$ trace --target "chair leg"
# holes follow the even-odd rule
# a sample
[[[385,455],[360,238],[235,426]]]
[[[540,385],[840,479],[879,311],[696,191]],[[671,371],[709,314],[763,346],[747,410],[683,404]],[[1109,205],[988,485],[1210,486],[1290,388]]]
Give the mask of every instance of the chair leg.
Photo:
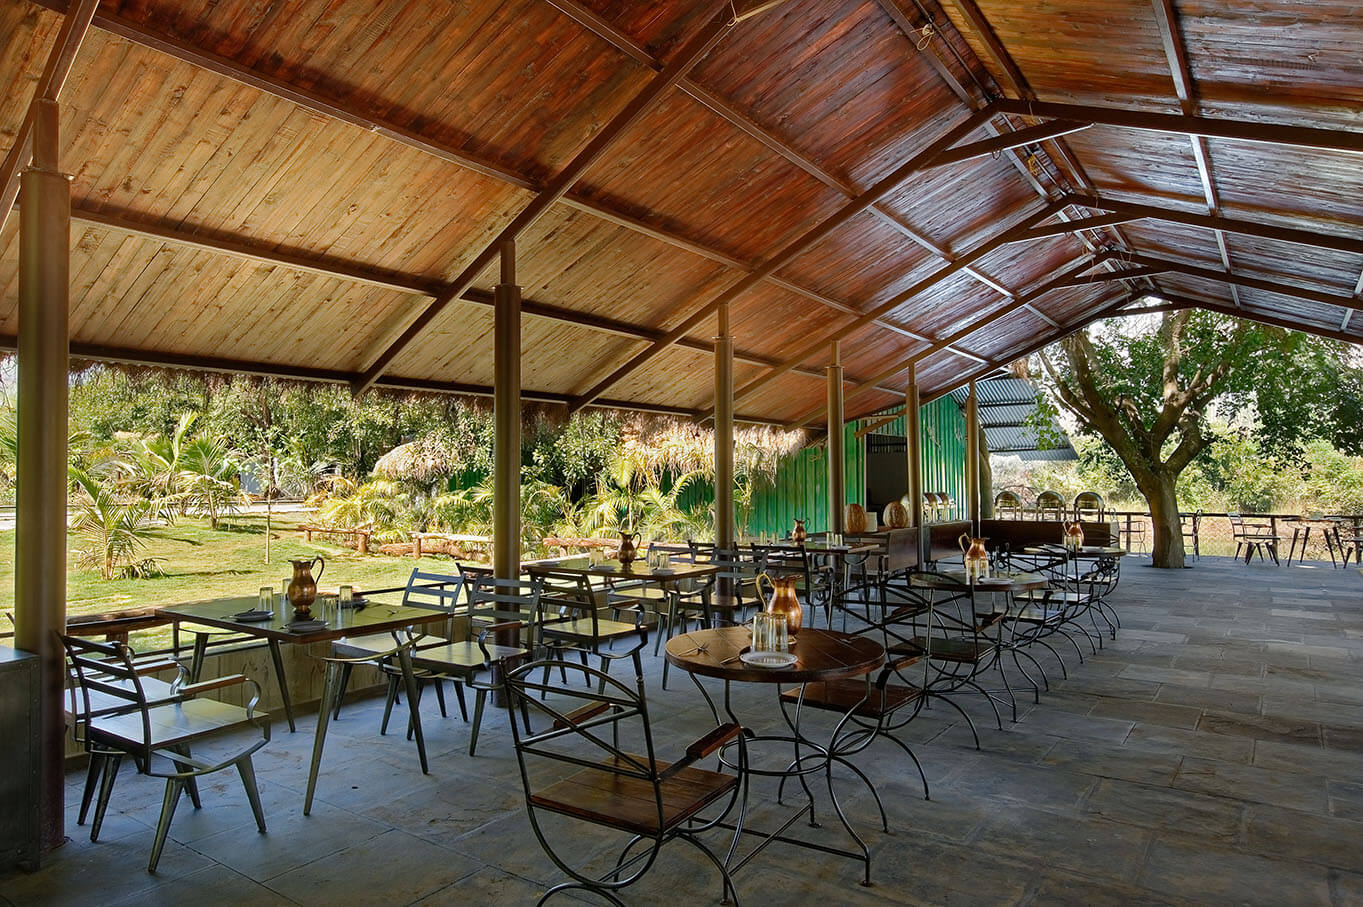
[[[398,654],[404,682],[407,692],[411,726],[411,731],[415,737],[421,767],[423,774],[429,774],[429,767],[419,711],[419,685],[412,668],[410,652],[406,650],[400,650]]]
[[[327,729],[339,682],[339,666],[335,664],[328,664],[324,678],[322,698],[319,710],[303,810],[304,816],[309,815],[314,795]]]
[[[461,714],[461,719],[467,723],[469,719],[463,685],[463,682],[459,680],[452,680]]]
[[[348,664],[342,666],[339,684],[339,688],[335,696],[335,706],[333,712],[332,718],[338,720],[343,699],[351,674],[352,666]]]
[[[115,780],[123,757],[120,753],[105,757],[103,764],[102,774],[95,812],[91,827],[90,840],[93,842],[97,841]]]
[[[397,697],[400,680],[396,675],[390,674],[388,678],[389,685],[385,705],[384,714],[381,724],[380,735],[386,734],[392,711]]]
[[[196,778],[191,776],[184,779],[184,786],[190,797],[195,809],[202,809],[202,804]],[[194,767],[190,763],[177,761],[175,763],[180,772],[192,772]],[[190,755],[188,746],[182,745],[174,747],[173,751],[187,757]]]
[[[469,755],[474,757],[483,714],[487,690],[479,688],[475,693],[474,715],[471,730],[469,749]],[[514,722],[514,715],[511,720]]]
[[[84,826],[89,809],[99,782],[104,761],[107,757],[97,752],[91,752],[87,772],[87,776],[83,791],[77,824]]]
[[[266,825],[259,795],[257,783],[251,756],[248,755],[237,761],[236,766],[240,776],[260,833],[266,833]]]
[[[443,679],[439,678],[434,678],[431,682],[435,689],[440,713],[443,719],[448,717],[443,689]]]
[[[148,866],[148,872],[154,873],[160,858],[174,813],[184,786],[182,780],[173,778],[167,780],[162,809],[157,825],[153,847]]]

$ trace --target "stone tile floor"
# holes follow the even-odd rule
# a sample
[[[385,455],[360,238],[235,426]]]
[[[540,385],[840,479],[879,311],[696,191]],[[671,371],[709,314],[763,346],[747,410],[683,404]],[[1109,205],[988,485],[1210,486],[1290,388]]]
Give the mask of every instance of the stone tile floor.
[[[1130,559],[1114,599],[1124,627],[1081,666],[1070,650],[1067,681],[1051,662],[1052,688],[1037,705],[1021,700],[1018,722],[997,730],[980,700],[962,700],[979,725],[984,749],[976,751],[957,715],[940,705],[922,713],[905,731],[929,775],[933,799],[925,802],[916,773],[895,748],[880,741],[858,758],[886,802],[893,834],[879,832],[873,800],[850,774],[836,782],[849,815],[872,847],[874,886],[863,889],[855,863],[775,845],[737,876],[744,902],[768,904],[1003,903],[1363,903],[1363,581],[1357,572],[1318,564],[1281,568],[1206,558],[1191,571],[1156,571]],[[421,775],[413,747],[399,734],[377,735],[381,702],[371,699],[348,706],[331,733],[313,816],[300,814],[314,719],[303,719],[296,735],[280,731],[256,759],[270,831],[257,834],[235,775],[222,774],[204,787],[202,811],[182,803],[157,875],[144,870],[160,799],[159,785],[123,770],[100,843],[73,822],[83,772],[69,776],[68,841],[36,873],[0,875],[0,904],[530,903],[562,876],[541,851],[525,816],[504,713],[491,712],[477,758],[466,756],[467,725],[437,717],[432,700],[423,701],[433,772]],[[675,845],[626,897],[632,904],[717,902],[717,874],[692,850]],[[647,659],[650,704],[661,755],[708,730],[709,714],[688,679],[673,677],[668,691],[659,689],[660,661]],[[770,688],[736,690],[737,710],[757,723],[774,720]],[[566,839],[575,854],[600,861],[608,840],[576,828]],[[842,844],[834,822],[797,832]]]

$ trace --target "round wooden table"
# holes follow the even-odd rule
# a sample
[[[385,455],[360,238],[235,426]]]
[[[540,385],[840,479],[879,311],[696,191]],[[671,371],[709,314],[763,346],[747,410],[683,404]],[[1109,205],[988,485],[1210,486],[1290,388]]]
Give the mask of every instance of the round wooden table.
[[[837,738],[825,744],[811,739],[799,719],[798,705],[795,720],[777,706],[790,734],[753,733],[734,713],[731,695],[732,683],[758,683],[778,685],[817,683],[864,676],[886,664],[886,649],[875,640],[829,630],[803,628],[795,635],[791,650],[797,662],[785,668],[761,668],[742,663],[739,656],[750,648],[751,630],[747,625],[694,631],[674,637],[666,643],[666,662],[688,673],[715,715],[716,723],[721,723],[719,707],[698,678],[716,678],[724,681],[723,710],[730,721],[745,728],[742,740],[726,745],[719,755],[723,763],[741,773],[743,788],[741,813],[736,824],[717,823],[736,834],[724,863],[734,873],[774,841],[860,861],[864,867],[863,885],[870,885],[871,852],[840,807],[833,785],[832,766],[838,762],[860,776],[876,799],[888,829],[879,795],[864,774],[836,750]],[[772,832],[746,827],[746,812],[754,776],[798,781],[809,801]],[[816,774],[824,776],[835,814],[858,850],[843,849],[786,835],[786,830],[804,816],[812,828],[820,828],[814,814],[814,798],[807,779]],[[777,746],[779,768],[756,768],[747,761],[747,752],[753,745]],[[760,839],[755,848],[736,861],[738,843],[745,834]],[[738,762],[733,759],[733,748],[740,747]]]
[[[786,668],[765,668],[751,666],[742,662],[739,657],[750,648],[752,632],[747,625],[684,632],[666,643],[666,659],[672,665],[691,674],[731,681],[763,683],[803,683],[835,680],[864,675],[882,666],[886,656],[884,647],[874,640],[829,630],[803,628],[795,636],[791,651],[796,657],[796,663]]]

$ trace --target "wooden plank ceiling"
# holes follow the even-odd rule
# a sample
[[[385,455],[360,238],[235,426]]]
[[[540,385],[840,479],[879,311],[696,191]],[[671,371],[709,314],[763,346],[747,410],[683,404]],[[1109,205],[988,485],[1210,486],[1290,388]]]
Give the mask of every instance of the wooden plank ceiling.
[[[504,231],[515,233],[525,305],[523,378],[528,397],[576,406],[607,402],[703,416],[713,404],[710,348],[718,302],[731,304],[740,417],[794,425],[823,421],[823,369],[832,340],[841,341],[850,417],[899,401],[913,364],[927,400],[1148,294],[1363,341],[1363,267],[1363,69],[1357,11],[1345,0],[1243,4],[1205,0],[789,0],[745,18],[756,2],[533,0],[442,2],[103,0],[61,93],[63,165],[73,176],[72,337],[75,355],[406,387],[482,392],[492,381],[490,244]],[[0,6],[0,149],[13,145],[67,7],[64,0],[19,0]],[[0,228],[0,343],[12,345],[17,328],[17,216]],[[932,162],[940,149],[978,144],[974,152]]]

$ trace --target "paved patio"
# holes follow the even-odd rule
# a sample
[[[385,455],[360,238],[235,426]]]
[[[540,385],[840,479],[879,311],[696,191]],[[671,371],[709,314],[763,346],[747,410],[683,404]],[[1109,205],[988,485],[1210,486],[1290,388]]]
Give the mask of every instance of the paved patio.
[[[1117,639],[1081,666],[1070,656],[1070,675],[1034,706],[1026,700],[1017,723],[995,731],[981,703],[965,702],[981,727],[982,752],[941,705],[921,715],[907,730],[932,786],[932,802],[923,801],[917,776],[895,748],[880,742],[860,758],[886,802],[894,834],[878,832],[871,798],[850,777],[839,785],[850,815],[874,849],[874,887],[860,888],[854,863],[774,846],[737,877],[744,903],[1363,903],[1363,578],[1320,564],[1279,568],[1206,558],[1192,571],[1156,571],[1129,560],[1115,598],[1124,626]],[[157,876],[144,872],[161,789],[124,767],[99,844],[73,821],[83,772],[69,777],[69,843],[50,856],[40,873],[0,875],[0,903],[455,903],[529,904],[561,875],[542,853],[526,821],[504,714],[492,713],[477,758],[466,756],[467,725],[437,717],[433,699],[423,702],[433,773],[421,776],[413,747],[398,734],[377,736],[381,700],[349,705],[330,736],[314,814],[300,814],[314,720],[305,718],[292,736],[279,728],[257,762],[270,832],[258,835],[234,774],[205,787],[201,812],[182,804]],[[717,902],[718,879],[694,853],[675,846],[628,896],[631,903]],[[662,756],[707,728],[708,713],[685,676],[659,690],[660,661],[648,659],[649,695]],[[740,690],[740,714],[771,716],[770,690]],[[577,833],[573,849],[600,858],[605,840]],[[825,840],[838,837],[825,809]]]

